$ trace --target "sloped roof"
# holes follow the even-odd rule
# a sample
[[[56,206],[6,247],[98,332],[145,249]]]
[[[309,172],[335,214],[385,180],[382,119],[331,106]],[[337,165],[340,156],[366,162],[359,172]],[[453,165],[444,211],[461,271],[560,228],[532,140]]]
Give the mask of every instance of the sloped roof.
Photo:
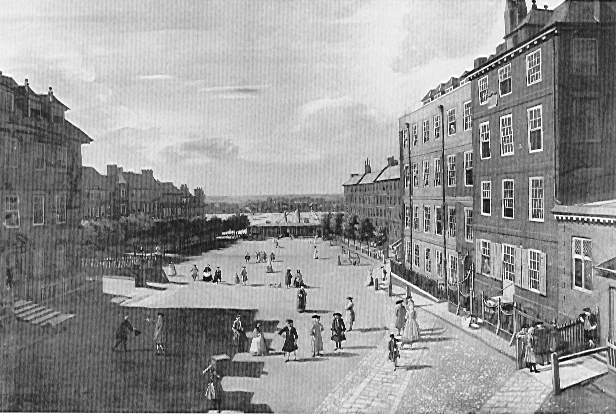
[[[123,172],[119,172],[118,175],[118,183],[121,184],[127,184],[127,182],[125,178],[124,177]]]
[[[616,6],[613,2],[607,1],[602,1],[596,4],[592,1],[576,0],[567,0],[554,9],[552,16],[545,25],[546,28],[558,22],[569,23],[594,23],[598,21],[603,22],[612,22],[616,21]],[[599,12],[597,16],[596,12]]]
[[[343,184],[343,186],[347,186],[354,185],[358,184],[365,174],[358,174],[353,176]]]
[[[381,174],[382,170],[377,170],[379,171],[369,173],[364,175],[359,183],[360,184],[367,184],[374,183],[379,176]]]
[[[123,172],[122,174],[129,186],[137,188],[152,188],[156,187],[156,180],[149,176],[145,175],[141,173],[127,172]]]
[[[107,179],[106,175],[100,174],[95,168],[88,166],[82,166],[82,188],[95,189],[107,189]]]
[[[557,205],[552,210],[553,213],[558,216],[585,216],[599,218],[607,218],[616,220],[616,200],[608,200],[599,202],[565,206],[567,205]]]
[[[394,165],[396,166],[391,166],[387,167],[383,170],[381,174],[376,181],[378,182],[392,180],[400,179],[400,165]]]

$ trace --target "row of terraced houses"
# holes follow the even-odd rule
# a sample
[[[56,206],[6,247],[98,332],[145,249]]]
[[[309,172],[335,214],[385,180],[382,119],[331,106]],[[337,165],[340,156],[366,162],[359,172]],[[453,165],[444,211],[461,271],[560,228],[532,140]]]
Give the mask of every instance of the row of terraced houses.
[[[399,118],[401,234],[393,266],[401,274],[433,282],[448,300],[486,318],[513,308],[528,321],[562,322],[578,316],[584,308],[598,309],[600,342],[616,337],[616,166],[612,159],[616,149],[616,69],[612,62],[616,49],[616,7],[607,1],[567,0],[554,9],[538,8],[534,0],[529,10],[524,0],[506,0],[504,41],[491,56],[476,59],[472,68],[429,91],[422,100],[422,107]],[[348,204],[353,193],[362,191],[356,176],[345,183],[346,208],[360,211],[367,206]]]

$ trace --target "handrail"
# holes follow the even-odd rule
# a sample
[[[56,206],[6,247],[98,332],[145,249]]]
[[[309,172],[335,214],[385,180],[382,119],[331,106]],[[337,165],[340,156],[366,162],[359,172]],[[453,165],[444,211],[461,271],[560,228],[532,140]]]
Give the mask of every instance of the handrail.
[[[591,355],[593,354],[602,352],[607,351],[608,347],[607,346],[603,346],[603,347],[594,348],[583,351],[568,355],[560,357],[558,357],[558,361],[561,362],[567,361],[573,359],[580,357]]]

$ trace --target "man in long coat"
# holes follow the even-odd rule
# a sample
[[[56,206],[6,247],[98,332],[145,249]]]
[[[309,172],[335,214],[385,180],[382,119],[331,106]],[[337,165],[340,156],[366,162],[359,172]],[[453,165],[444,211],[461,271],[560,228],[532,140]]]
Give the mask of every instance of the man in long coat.
[[[313,323],[310,334],[311,336],[312,356],[314,357],[318,356],[322,356],[323,348],[323,344],[322,333],[324,329],[323,325],[320,322],[320,315],[313,315]]]
[[[399,300],[396,302],[395,319],[395,327],[398,331],[398,335],[401,335],[401,331],[403,331],[405,326],[406,318],[406,309],[403,304],[403,300]]]
[[[332,327],[331,329],[332,335],[331,339],[335,342],[336,347],[335,350],[342,350],[342,341],[346,340],[345,332],[346,328],[343,320],[340,313],[333,313],[334,319],[332,323]]]
[[[128,333],[135,331],[129,320],[128,316],[126,316],[116,332],[116,342],[113,348],[114,351],[118,345],[123,344],[124,351],[127,351],[127,347]]]

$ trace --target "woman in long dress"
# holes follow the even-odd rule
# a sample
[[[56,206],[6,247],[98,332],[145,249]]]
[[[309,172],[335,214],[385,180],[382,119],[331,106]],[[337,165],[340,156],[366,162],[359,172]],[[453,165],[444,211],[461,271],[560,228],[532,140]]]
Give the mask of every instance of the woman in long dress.
[[[285,338],[282,350],[286,358],[285,362],[288,362],[292,351],[294,354],[294,360],[297,360],[297,348],[298,350],[297,342],[298,336],[297,331],[295,327],[293,327],[293,320],[289,319],[287,321],[287,325],[277,333]]]
[[[404,341],[410,343],[410,347],[412,348],[413,343],[418,341],[420,338],[420,331],[419,326],[416,319],[416,313],[414,301],[411,299],[407,299],[407,305],[408,307],[404,332]]]
[[[211,405],[215,406],[218,412],[221,412],[223,390],[221,382],[222,378],[217,371],[215,361],[212,362],[203,372],[204,375],[209,374],[206,389],[205,396],[210,402],[208,405],[206,412],[209,412]]]
[[[317,246],[314,246],[313,257],[314,259],[318,259],[318,253]]]
[[[403,300],[399,300],[396,302],[395,319],[395,328],[396,328],[398,332],[398,336],[400,336],[405,326],[406,320],[406,309],[403,304]]]
[[[534,331],[535,333],[535,327],[530,327],[526,333],[525,342],[525,360],[529,367],[529,371],[531,372],[539,373],[536,367],[536,355],[535,351],[536,341]]]
[[[173,276],[172,277],[177,275],[177,272],[174,264],[171,262],[169,266],[169,276]]]
[[[254,356],[258,356],[265,355],[268,353],[264,338],[259,323],[257,323],[253,332],[253,337],[251,343],[250,351]]]
[[[297,293],[297,308],[298,312],[303,313],[306,309],[306,299],[307,295],[306,292],[303,287],[300,287]]]
[[[367,277],[365,281],[364,286],[368,287],[373,285],[373,269],[374,268],[370,267],[367,272]]]
[[[163,329],[164,325],[163,318],[163,314],[158,312],[157,319],[154,334],[154,340],[156,347],[156,356],[165,354],[164,344]]]
[[[354,322],[355,322],[355,315],[353,299],[352,297],[348,297],[348,302],[345,308],[346,317],[346,321],[348,326],[348,332],[352,331]]]
[[[332,333],[331,340],[335,342],[336,347],[335,350],[342,350],[342,341],[346,340],[345,332],[346,328],[343,320],[340,313],[333,313],[334,319],[332,323],[331,331]]]
[[[311,328],[311,338],[312,356],[314,357],[318,356],[322,356],[323,348],[323,344],[322,333],[324,329],[323,325],[320,322],[320,315],[313,315],[313,324]]]

